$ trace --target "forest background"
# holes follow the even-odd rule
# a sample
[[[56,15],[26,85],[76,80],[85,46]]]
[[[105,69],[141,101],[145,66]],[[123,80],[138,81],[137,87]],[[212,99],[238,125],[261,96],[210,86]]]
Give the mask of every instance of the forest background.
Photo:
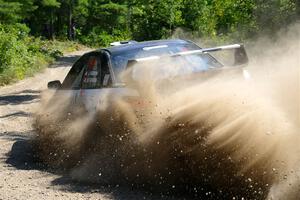
[[[177,37],[188,35],[193,38],[200,38],[204,41],[208,39],[216,43],[241,42],[254,39],[262,35],[274,36],[275,31],[286,28],[291,24],[300,19],[300,0],[295,0],[0,0],[0,85],[7,84],[33,74],[46,66],[64,53],[77,50],[87,46],[95,48],[109,45],[112,41],[131,40],[139,41]]]

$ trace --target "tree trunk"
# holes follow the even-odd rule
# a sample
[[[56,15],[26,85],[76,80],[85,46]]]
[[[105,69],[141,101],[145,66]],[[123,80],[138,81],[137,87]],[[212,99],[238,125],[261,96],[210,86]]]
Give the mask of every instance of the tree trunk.
[[[58,36],[62,36],[60,35],[64,34],[62,30],[63,30],[62,21],[61,11],[59,10],[57,10],[55,16],[56,14],[56,19],[58,19],[54,22],[56,22],[55,25],[56,29],[56,33]]]
[[[68,38],[69,40],[73,40],[74,39],[73,36],[74,35],[73,30],[73,11],[72,13],[73,7],[73,0],[71,0],[69,5],[68,20]]]
[[[53,40],[54,38],[54,26],[53,28],[54,25],[53,20],[54,22],[53,17],[53,10],[52,8],[50,12],[51,12],[50,16],[51,14],[50,18],[49,31],[49,39]]]

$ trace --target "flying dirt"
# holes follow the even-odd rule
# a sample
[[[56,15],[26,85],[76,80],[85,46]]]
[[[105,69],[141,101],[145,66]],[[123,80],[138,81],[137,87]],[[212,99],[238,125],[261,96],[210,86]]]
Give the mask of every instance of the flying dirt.
[[[142,100],[138,102],[108,94],[105,103],[93,114],[86,113],[81,107],[74,107],[66,103],[70,97],[66,95],[60,97],[60,101],[53,102],[51,91],[45,93],[42,107],[38,113],[35,126],[38,130],[35,140],[36,150],[41,160],[52,167],[62,168],[68,171],[74,180],[115,186],[126,185],[167,195],[186,195],[190,197],[210,199],[298,199],[300,195],[300,138],[299,134],[300,120],[299,45],[300,27],[298,23],[285,33],[281,33],[276,42],[264,38],[249,45],[251,63],[247,68],[251,77],[246,80],[235,72],[222,73],[205,80],[201,79],[186,81],[174,78],[166,82],[156,78],[155,73],[151,71],[151,66],[144,66],[139,74],[141,81],[128,82],[126,73],[122,76],[127,83],[141,94]],[[168,63],[165,69],[172,70],[175,63]],[[138,110],[136,103],[140,106]],[[261,46],[263,40],[264,47]]]

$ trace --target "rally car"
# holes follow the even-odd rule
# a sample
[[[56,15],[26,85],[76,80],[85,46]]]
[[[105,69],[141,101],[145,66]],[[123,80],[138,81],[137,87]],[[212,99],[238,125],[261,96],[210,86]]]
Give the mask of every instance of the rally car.
[[[176,39],[170,40],[162,40],[139,42],[134,41],[122,42],[115,42],[109,47],[96,50],[85,54],[76,61],[62,83],[56,80],[48,83],[48,88],[53,89],[57,89],[57,93],[67,93],[71,96],[71,100],[73,104],[80,102],[84,104],[86,108],[89,112],[95,112],[96,108],[102,107],[109,94],[133,96],[138,96],[137,91],[130,89],[121,77],[122,73],[126,70],[129,70],[131,79],[139,79],[139,74],[137,69],[145,65],[152,66],[157,69],[155,78],[164,79],[173,76],[185,76],[191,74],[197,74],[206,73],[211,71],[215,72],[225,69],[240,69],[244,77],[248,79],[249,75],[243,67],[249,61],[243,44],[237,44],[208,48],[202,48],[191,41]],[[211,52],[222,51],[225,50],[233,50],[234,54],[234,62],[228,67],[211,55]],[[165,70],[166,65],[171,65],[167,63],[176,63],[176,71]]]

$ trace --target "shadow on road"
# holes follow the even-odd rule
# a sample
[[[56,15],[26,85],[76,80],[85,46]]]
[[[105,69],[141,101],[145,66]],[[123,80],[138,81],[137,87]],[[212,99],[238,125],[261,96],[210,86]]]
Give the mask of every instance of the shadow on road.
[[[64,67],[73,65],[74,62],[82,56],[79,55],[74,55],[70,56],[66,56],[58,58],[54,64],[49,66],[49,68],[53,68]]]
[[[35,155],[32,146],[33,148],[32,144],[28,138],[24,138],[16,137],[10,134],[10,137],[14,137],[15,138],[10,138],[15,140],[15,142],[12,147],[11,151],[7,154],[8,158],[7,157],[6,163],[16,168],[16,169],[25,170],[42,170],[44,166],[41,163],[37,162],[37,158],[33,155]]]
[[[59,185],[61,186],[61,190],[68,190],[72,192],[81,193],[90,193],[109,194],[109,196],[116,200],[123,200],[144,199],[156,199],[167,200],[171,199],[170,197],[166,196],[162,196],[158,194],[149,192],[143,190],[139,190],[131,188],[129,183],[129,185],[128,186],[112,185],[106,185],[87,183],[81,182],[77,182],[71,179],[71,178],[67,176],[63,176],[59,178],[58,178],[51,183],[54,185]]]
[[[27,131],[25,132],[1,132],[0,135],[0,139],[3,139],[13,141],[24,140],[28,140],[29,137],[32,136],[32,131]]]
[[[16,112],[5,115],[0,116],[0,119],[14,117],[27,117],[31,116],[31,113],[26,112],[22,111],[18,111],[20,112]]]
[[[0,95],[0,106],[5,105],[14,105],[23,104],[27,104],[31,103],[36,102],[35,100],[39,101],[40,97],[40,92],[42,91],[36,90],[24,90],[16,93],[12,93],[5,95]]]
[[[61,176],[55,179],[51,183],[51,185],[56,186],[60,186],[60,191],[67,191],[79,193],[97,193],[102,194],[108,196],[113,199],[121,200],[144,199],[171,199],[168,197],[163,198],[157,194],[152,194],[146,191],[137,190],[133,190],[130,186],[115,186],[96,184],[81,182],[74,181],[69,175],[68,177],[68,172],[52,169],[43,164],[44,163],[39,162],[35,152],[33,144],[29,137],[25,137],[20,134],[16,133],[6,133],[0,134],[0,138],[4,137],[8,139],[15,141],[10,151],[7,155],[6,164],[10,165],[18,170],[37,170]],[[10,137],[7,138],[5,136]],[[21,134],[24,135],[24,133]]]

